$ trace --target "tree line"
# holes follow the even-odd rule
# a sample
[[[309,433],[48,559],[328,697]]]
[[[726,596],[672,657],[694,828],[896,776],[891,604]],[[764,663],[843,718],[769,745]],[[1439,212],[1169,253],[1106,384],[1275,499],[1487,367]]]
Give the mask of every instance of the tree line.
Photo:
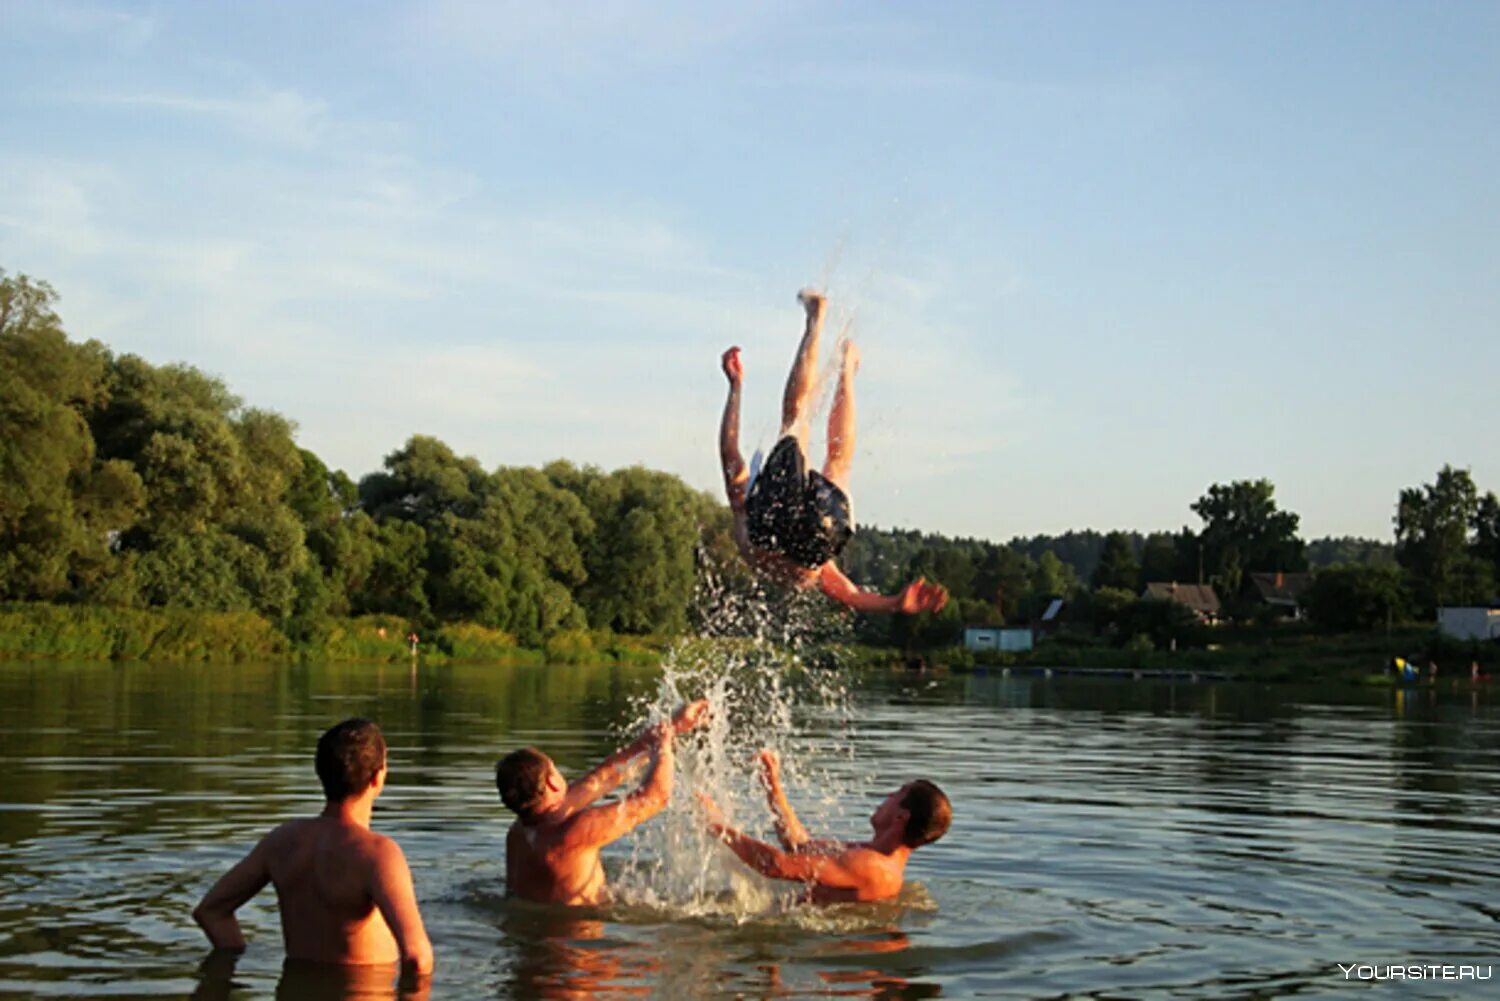
[[[96,341],[69,341],[54,308],[55,293],[46,283],[0,276],[0,600],[255,612],[281,625],[294,639],[314,638],[331,617],[387,612],[418,623],[471,622],[508,632],[526,646],[564,630],[590,628],[629,633],[677,633],[686,629],[696,553],[706,531],[727,537],[727,513],[712,498],[666,473],[636,467],[609,472],[559,461],[542,468],[485,468],[432,437],[414,436],[358,483],[295,442],[293,425],[280,415],[244,405],[217,379],[185,365],[154,365],[134,355],[116,355]]]
[[[1141,596],[1148,582],[1204,583],[1214,587],[1226,617],[1248,622],[1271,617],[1252,584],[1252,573],[1313,574],[1300,601],[1313,622],[1334,631],[1353,631],[1431,619],[1437,606],[1488,604],[1500,594],[1500,503],[1493,492],[1481,494],[1468,471],[1444,465],[1432,483],[1402,490],[1395,507],[1393,544],[1348,537],[1304,541],[1298,534],[1300,516],[1276,505],[1274,484],[1264,479],[1215,484],[1189,506],[1201,524],[1174,532],[1087,531],[1013,539],[1007,544],[906,531],[861,528],[845,556],[854,578],[887,587],[920,573],[947,585],[954,599],[942,614],[909,623],[865,624],[866,637],[924,645],[956,642],[964,625],[1033,624],[1055,598],[1070,602],[1072,620],[1121,637],[1168,634],[1184,611]]]
[[[636,467],[609,472],[559,461],[540,468],[486,467],[431,437],[415,435],[357,482],[296,443],[293,424],[278,414],[245,405],[221,381],[186,365],[156,365],[92,341],[70,341],[55,310],[56,293],[44,282],[0,272],[0,600],[256,612],[297,640],[314,641],[334,618],[382,613],[421,623],[470,622],[507,632],[529,647],[568,629],[673,635],[690,627],[697,565],[707,560],[726,572],[730,586],[741,587],[724,504],[667,473]],[[1434,482],[1400,491],[1391,544],[1357,538],[1301,540],[1298,514],[1280,509],[1267,479],[1214,484],[1189,507],[1201,524],[1174,532],[1085,531],[996,542],[862,526],[842,558],[848,573],[863,585],[889,590],[919,574],[943,583],[955,598],[941,616],[860,620],[857,629],[866,640],[907,645],[951,640],[962,625],[1035,621],[1052,599],[1069,599],[1087,620],[1125,636],[1175,612],[1143,606],[1138,596],[1147,581],[1210,582],[1233,614],[1252,615],[1250,573],[1319,570],[1305,602],[1317,622],[1348,630],[1429,615],[1436,605],[1489,602],[1500,576],[1500,504],[1493,493],[1481,494],[1467,471],[1445,465]]]

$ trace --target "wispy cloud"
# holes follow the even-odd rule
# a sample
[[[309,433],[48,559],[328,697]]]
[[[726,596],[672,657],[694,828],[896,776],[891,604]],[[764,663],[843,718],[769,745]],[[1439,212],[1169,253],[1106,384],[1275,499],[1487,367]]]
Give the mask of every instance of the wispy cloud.
[[[137,9],[124,10],[95,3],[56,0],[40,3],[17,0],[4,0],[0,5],[0,25],[4,25],[6,31],[34,39],[59,35],[102,40],[126,48],[139,48],[154,38],[157,32],[156,18],[148,11]]]
[[[699,4],[678,0],[648,6],[628,0],[594,0],[565,4],[537,4],[511,0],[439,0],[415,7],[403,34],[426,46],[470,58],[504,63],[507,67],[561,73],[581,73],[672,64],[706,55],[742,38],[759,34],[795,18],[796,6],[782,1],[739,6]]]
[[[266,89],[248,96],[230,97],[210,97],[159,93],[78,95],[71,99],[81,103],[192,117],[232,131],[252,140],[290,146],[311,148],[336,139],[342,141],[389,131],[390,125],[333,120],[323,100],[307,97],[292,89]]]

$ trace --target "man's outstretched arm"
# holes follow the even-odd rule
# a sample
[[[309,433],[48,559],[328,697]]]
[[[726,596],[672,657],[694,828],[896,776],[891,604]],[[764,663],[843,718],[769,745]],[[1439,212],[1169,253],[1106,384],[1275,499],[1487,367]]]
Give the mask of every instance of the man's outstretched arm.
[[[865,882],[847,863],[845,853],[787,852],[747,835],[728,825],[719,818],[709,820],[708,831],[731,849],[747,866],[766,877],[838,889],[859,889]]]
[[[648,727],[633,741],[612,754],[582,778],[570,784],[564,799],[564,806],[571,811],[582,809],[617,788],[627,775],[631,762],[640,755],[649,751],[657,744],[656,728]],[[682,734],[705,724],[710,716],[708,700],[698,700],[682,706],[673,716],[670,722],[673,733]]]
[[[569,822],[564,835],[565,846],[571,849],[606,846],[665,808],[671,797],[674,767],[673,724],[663,721],[649,731],[654,748],[651,769],[641,786],[624,799],[616,803],[593,807],[574,816]]]
[[[947,603],[948,593],[941,585],[929,583],[923,577],[913,581],[895,595],[887,596],[861,590],[831,560],[819,570],[818,579],[820,588],[828,597],[856,611],[871,613],[896,613],[911,614],[940,611]]]
[[[192,912],[193,919],[203,930],[214,948],[241,950],[245,948],[246,943],[235,912],[270,882],[267,841],[269,837],[260,841],[247,856],[234,866],[213,885]]]
[[[738,347],[730,347],[721,358],[721,365],[730,385],[721,422],[719,441],[722,467],[727,498],[731,509],[738,513],[744,509],[749,474],[739,447],[740,398],[743,370]]]
[[[761,768],[761,779],[766,791],[778,838],[787,851],[794,852],[806,846],[811,839],[790,804],[781,785],[779,756],[773,750],[765,749],[759,752],[758,758]]]

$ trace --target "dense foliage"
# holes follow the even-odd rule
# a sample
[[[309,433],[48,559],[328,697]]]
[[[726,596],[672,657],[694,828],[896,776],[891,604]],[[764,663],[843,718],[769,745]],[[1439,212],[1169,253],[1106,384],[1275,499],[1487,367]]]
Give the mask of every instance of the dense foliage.
[[[0,600],[258,613],[297,639],[328,638],[334,617],[386,613],[414,623],[468,622],[506,632],[531,647],[558,633],[600,627],[621,633],[675,633],[685,629],[694,576],[694,552],[706,525],[724,531],[717,504],[672,475],[636,468],[609,472],[557,463],[544,469],[486,468],[432,438],[415,436],[357,484],[294,442],[294,426],[279,415],[244,406],[219,380],[184,365],[154,366],[133,355],[115,355],[98,342],[73,343],[63,333],[47,284],[0,277]]]
[[[703,565],[714,567],[720,587],[747,584],[730,540],[726,507],[672,475],[637,467],[609,472],[559,461],[542,468],[486,467],[431,437],[414,436],[358,482],[297,445],[289,420],[243,404],[219,380],[187,366],[155,364],[65,336],[48,284],[0,272],[0,601],[222,614],[224,626],[265,619],[291,642],[330,648],[375,641],[349,633],[350,618],[382,623],[379,642],[399,642],[400,623],[441,628],[447,653],[515,644],[580,658],[623,635],[671,635],[706,626],[692,599]],[[1173,645],[1192,625],[1181,606],[1141,599],[1147,582],[1211,582],[1233,618],[1263,616],[1249,576],[1257,572],[1317,571],[1302,603],[1315,624],[1332,630],[1368,629],[1429,615],[1437,604],[1490,602],[1500,575],[1500,500],[1480,492],[1467,471],[1444,466],[1433,483],[1401,491],[1395,513],[1395,544],[1348,538],[1302,541],[1297,513],[1280,510],[1267,479],[1212,484],[1190,507],[1202,525],[1173,532],[1081,531],[996,542],[862,526],[841,560],[855,581],[890,593],[918,575],[944,583],[954,598],[940,615],[860,618],[855,629],[865,641],[909,647],[957,644],[965,625],[1035,624],[1055,598],[1067,599],[1070,627],[1120,644]],[[174,637],[182,619],[123,617],[111,623],[72,614],[38,626],[104,649],[133,650],[139,636]],[[246,651],[272,642],[248,626]]]

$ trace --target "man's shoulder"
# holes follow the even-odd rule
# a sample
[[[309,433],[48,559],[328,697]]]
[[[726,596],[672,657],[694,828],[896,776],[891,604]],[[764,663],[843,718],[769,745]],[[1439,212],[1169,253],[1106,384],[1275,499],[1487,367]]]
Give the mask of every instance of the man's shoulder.
[[[900,877],[905,867],[904,861],[899,860],[864,843],[847,843],[834,855],[841,865],[852,872],[868,876],[888,876],[892,874]]]
[[[316,824],[316,818],[298,818],[283,822],[269,831],[262,841],[269,846],[276,847],[300,840],[308,834],[312,826]]]

